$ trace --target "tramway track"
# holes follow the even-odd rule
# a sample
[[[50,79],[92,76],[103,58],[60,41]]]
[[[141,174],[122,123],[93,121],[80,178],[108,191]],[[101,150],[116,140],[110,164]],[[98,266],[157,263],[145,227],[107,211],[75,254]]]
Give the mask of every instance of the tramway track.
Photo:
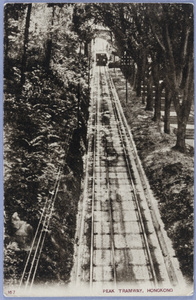
[[[132,169],[134,169],[135,179],[135,185],[139,191],[142,186],[142,193],[140,192],[141,199],[143,204],[144,202],[148,206],[153,224],[154,230],[156,234],[158,243],[161,251],[164,262],[165,268],[169,278],[169,282],[176,286],[180,282],[184,283],[184,280],[181,272],[179,269],[179,263],[175,255],[175,253],[172,247],[171,241],[168,237],[164,229],[164,225],[161,218],[157,204],[157,202],[154,198],[140,160],[137,151],[133,138],[126,119],[115,88],[111,78],[108,73],[107,75],[113,95],[113,100],[118,108],[119,113],[122,119],[128,140],[128,148],[129,156],[131,160]]]
[[[97,196],[101,187],[101,173],[100,169],[103,168],[103,163],[101,163],[101,153],[104,150],[100,148],[101,138],[101,126],[100,122],[101,116],[101,111],[100,102],[102,101],[97,101],[95,104],[96,109],[95,126],[94,138],[93,161],[93,179],[92,186],[93,184],[92,193],[92,210],[91,217],[92,215],[91,224],[91,241],[90,264],[90,287],[92,288],[94,283],[96,280],[95,278],[103,266],[98,263],[96,259],[96,255],[101,249],[97,243],[95,236],[97,236],[99,232],[95,232],[94,227],[98,220],[97,215],[100,211],[95,202],[98,202]],[[107,221],[109,224],[109,231],[106,235],[110,235],[110,244],[108,247],[111,252],[111,258],[110,263],[108,267],[109,272],[112,274],[112,279],[110,277],[108,281],[114,280],[112,281],[116,282],[116,274],[114,254],[114,247],[113,226],[112,205],[110,197],[110,186],[108,168],[104,166],[105,171],[105,177],[107,189],[107,203],[103,211],[107,217]],[[102,99],[100,87],[98,84],[98,99]],[[99,75],[98,77],[98,83],[99,81]],[[106,252],[109,249],[105,249]],[[98,189],[95,188],[98,187]]]
[[[157,284],[158,280],[150,249],[147,236],[146,229],[145,220],[144,222],[142,210],[140,207],[139,201],[136,189],[133,180],[133,174],[131,166],[131,162],[129,154],[127,148],[129,141],[127,137],[127,134],[126,129],[123,125],[123,122],[117,106],[115,101],[114,101],[110,86],[109,85],[109,80],[107,77],[108,87],[109,91],[110,89],[110,94],[112,101],[112,106],[115,117],[116,123],[117,123],[118,131],[122,146],[123,150],[123,154],[126,165],[127,173],[132,187],[133,195],[133,200],[135,203],[135,208],[137,215],[141,231],[141,235],[143,240],[145,250],[148,258],[148,262],[147,265],[150,266],[150,271],[152,275],[152,282],[153,280],[155,287]]]
[[[161,230],[156,218],[156,213],[152,209],[151,194],[127,124],[113,84],[106,67],[94,67],[92,102],[88,138],[90,147],[87,156],[86,181],[84,189],[83,209],[82,214],[83,225],[79,232],[79,243],[76,258],[76,266],[74,276],[78,284],[90,284],[91,290],[97,287],[114,287],[120,284],[126,285],[130,283],[140,286],[157,287],[165,284],[176,285],[181,273],[175,270],[177,264],[173,265],[173,261],[166,246],[165,237]],[[90,238],[86,238],[90,233]]]
[[[105,72],[104,74],[104,79],[106,90],[106,91],[105,95],[109,95],[110,100],[107,100],[107,105],[111,114],[113,114],[115,123],[117,124],[117,130],[119,139],[121,146],[122,157],[124,158],[125,165],[125,169],[127,173],[127,178],[128,180],[129,178],[132,191],[133,191],[134,197],[132,196],[133,199],[130,201],[134,201],[135,208],[134,208],[136,220],[138,221],[139,233],[142,238],[143,246],[147,255],[148,259],[146,263],[146,267],[150,266],[150,271],[148,268],[148,272],[152,275],[151,279],[155,285],[157,281],[156,274],[154,267],[153,262],[149,248],[149,247],[145,230],[145,226],[142,217],[141,211],[138,203],[137,194],[136,194],[132,178],[129,158],[126,147],[127,143],[125,142],[127,135],[123,127],[121,119],[116,106],[115,105],[114,101],[110,101],[112,100],[112,95],[110,90],[108,78],[107,80]],[[129,256],[127,252],[127,244],[124,250],[124,255],[126,263],[126,267],[130,264],[129,260]],[[108,182],[109,180],[109,160],[107,165]],[[123,215],[121,215],[120,221],[123,223]],[[117,273],[115,277],[115,281],[119,279]],[[115,246],[113,246],[113,254],[115,251]],[[109,199],[111,201],[110,196]],[[112,227],[111,230],[113,231]],[[114,258],[114,253],[113,256]]]

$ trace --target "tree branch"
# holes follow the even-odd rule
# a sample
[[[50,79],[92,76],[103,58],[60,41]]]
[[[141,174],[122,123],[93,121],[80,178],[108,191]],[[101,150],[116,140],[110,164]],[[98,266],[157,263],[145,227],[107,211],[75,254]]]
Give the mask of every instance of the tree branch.
[[[161,41],[156,32],[155,27],[150,18],[149,19],[150,26],[155,37],[158,43],[164,52],[166,52],[166,49],[164,45]]]
[[[188,41],[190,32],[190,28],[188,27],[186,30],[185,34],[185,38],[184,45],[182,52],[182,62],[184,65],[184,62],[187,52]]]

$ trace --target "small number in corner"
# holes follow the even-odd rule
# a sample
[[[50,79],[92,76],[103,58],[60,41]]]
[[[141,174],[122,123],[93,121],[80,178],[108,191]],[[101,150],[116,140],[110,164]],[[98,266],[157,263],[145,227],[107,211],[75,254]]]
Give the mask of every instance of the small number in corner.
[[[15,294],[15,290],[8,290],[8,294],[10,295]]]

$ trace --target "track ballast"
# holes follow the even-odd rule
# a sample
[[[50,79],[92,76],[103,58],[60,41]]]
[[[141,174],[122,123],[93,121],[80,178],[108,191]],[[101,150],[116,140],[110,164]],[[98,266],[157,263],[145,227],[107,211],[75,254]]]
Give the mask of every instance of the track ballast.
[[[77,235],[78,242],[75,257],[75,263],[72,276],[77,285],[89,285],[91,289],[110,287],[123,287],[130,283],[136,286],[152,288],[177,285],[182,279],[177,260],[173,258],[173,250],[167,247],[166,236],[159,224],[156,213],[153,209],[151,192],[140,162],[133,140],[112,81],[109,75],[107,67],[98,67],[94,66],[93,70],[91,88],[91,102],[88,132],[88,150],[86,160],[86,172],[83,196],[79,209]]]

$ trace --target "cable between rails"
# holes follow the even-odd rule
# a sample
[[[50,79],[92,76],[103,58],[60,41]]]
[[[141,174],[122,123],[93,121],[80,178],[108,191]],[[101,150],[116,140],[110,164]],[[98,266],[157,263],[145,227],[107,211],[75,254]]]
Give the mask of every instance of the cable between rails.
[[[153,261],[148,242],[148,239],[145,230],[145,228],[141,212],[140,204],[139,203],[137,194],[134,183],[133,182],[132,176],[130,168],[130,160],[128,152],[126,148],[127,141],[125,143],[123,140],[123,132],[126,139],[128,139],[126,133],[126,129],[122,120],[120,112],[118,110],[118,106],[116,101],[113,96],[113,90],[111,80],[109,74],[105,70],[106,77],[110,85],[111,95],[113,99],[112,104],[113,102],[113,108],[116,119],[120,121],[118,123],[117,121],[118,130],[121,137],[124,152],[129,176],[133,189],[133,190],[135,201],[137,208],[138,216],[140,221],[140,225],[142,229],[144,241],[146,248],[146,250],[148,257],[150,265],[151,271],[155,286],[157,285],[157,279],[156,272],[154,266]],[[120,129],[120,125],[121,123],[121,127]]]
[[[111,241],[111,245],[112,259],[113,271],[114,283],[114,287],[117,288],[117,275],[115,259],[115,248],[114,237],[113,222],[112,205],[112,203],[110,195],[111,187],[110,188],[109,173],[109,160],[107,159],[106,167],[106,171],[107,187],[108,206],[109,214],[110,223]],[[107,78],[105,74],[106,81],[107,83]],[[105,68],[104,66],[104,70],[105,72]],[[108,89],[109,91],[109,87],[108,85]],[[107,153],[107,157],[108,159],[108,155]]]
[[[98,113],[99,109],[99,104],[98,106],[100,95],[99,83],[100,79],[100,68],[99,66],[97,82],[98,82],[97,89],[98,87],[98,95],[96,101],[97,99],[99,100],[95,102],[95,126],[94,135],[93,154],[93,173],[92,192],[92,207],[91,211],[92,215],[91,220],[92,224],[91,225],[91,240],[90,259],[90,289],[92,289],[93,283],[93,265],[94,247],[94,211],[95,193],[95,175],[96,169],[95,171],[96,159],[96,152],[97,144],[96,146],[97,140],[98,131],[99,117]]]

